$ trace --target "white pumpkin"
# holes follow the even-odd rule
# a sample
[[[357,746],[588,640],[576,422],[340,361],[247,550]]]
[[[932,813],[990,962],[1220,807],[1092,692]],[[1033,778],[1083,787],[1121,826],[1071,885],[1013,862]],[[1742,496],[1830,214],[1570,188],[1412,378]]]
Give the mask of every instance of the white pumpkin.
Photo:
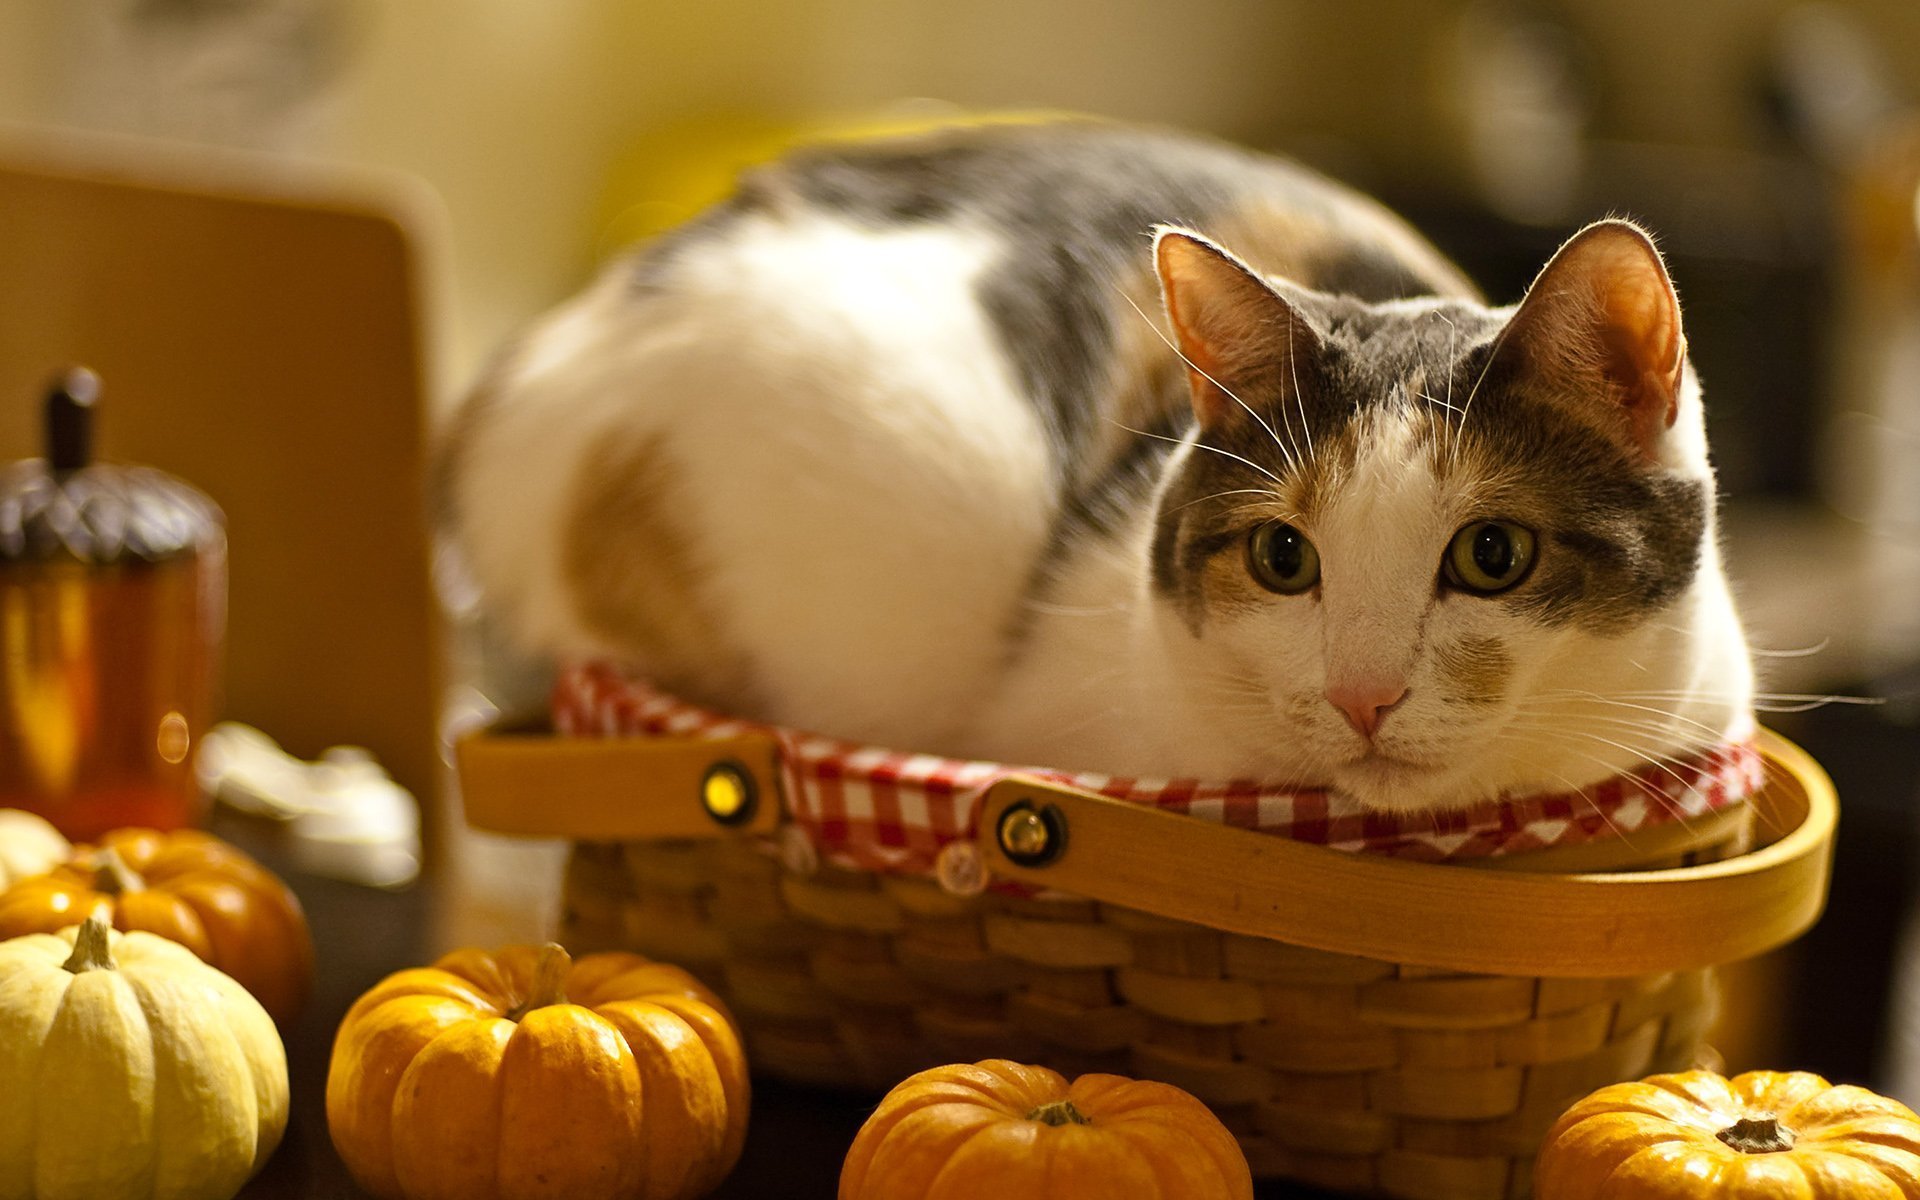
[[[52,825],[39,816],[22,810],[0,809],[0,891],[20,879],[44,873],[66,859],[71,853],[71,845]]]
[[[116,934],[97,916],[82,926],[0,942],[0,1186],[0,1200],[227,1200],[272,1154],[286,1126],[288,1095],[285,1052],[271,1019],[244,989],[176,944],[143,932]]]

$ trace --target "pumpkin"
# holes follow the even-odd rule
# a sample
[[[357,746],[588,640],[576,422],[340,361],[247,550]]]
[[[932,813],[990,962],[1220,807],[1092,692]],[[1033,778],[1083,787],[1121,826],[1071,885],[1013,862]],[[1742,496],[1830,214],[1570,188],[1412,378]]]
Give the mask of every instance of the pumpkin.
[[[483,1200],[558,1197],[580,1200],[676,1200],[709,1192],[731,1169],[744,1142],[750,1092],[737,1029],[717,998],[681,969],[626,953],[593,954],[573,963],[561,946],[452,951],[428,968],[405,969],[378,984],[354,1003],[337,1032],[326,1087],[327,1118],[334,1144],[357,1182],[381,1198]]]
[[[77,847],[72,857],[46,874],[20,881],[0,895],[0,938],[53,931],[79,922],[99,905],[107,905],[115,928],[153,933],[179,943],[247,988],[279,1023],[289,1023],[305,1000],[312,978],[312,944],[299,902],[282,881],[236,848],[197,830],[164,833],[145,829],[121,829],[105,835],[96,847]]]
[[[69,856],[71,848],[65,838],[48,822],[33,813],[12,809],[0,809],[0,890],[23,878],[44,873]]]
[[[1902,1104],[1858,1087],[1833,1085],[1815,1074],[1755,1071],[1727,1079],[1705,1070],[1612,1085],[1587,1096],[1562,1115],[1548,1134],[1536,1164],[1534,1182],[1537,1200],[1657,1199],[1687,1197],[1790,1197],[1794,1200],[1858,1200],[1920,1198],[1920,1118]]]
[[[1250,1169],[1233,1136],[1199,1100],[1171,1085],[1100,1074],[1084,1075],[1070,1083],[1050,1069],[991,1059],[971,1065],[945,1065],[912,1076],[893,1088],[858,1133],[843,1165],[838,1200],[1071,1200],[1080,1196],[1130,1200],[1251,1200]]]
[[[235,1194],[276,1149],[287,1121],[288,1085],[284,1050],[270,1018],[245,990],[177,944],[146,933],[115,934],[99,916],[55,935],[29,935],[0,945],[0,1104],[0,1197],[46,1200],[222,1200]]]

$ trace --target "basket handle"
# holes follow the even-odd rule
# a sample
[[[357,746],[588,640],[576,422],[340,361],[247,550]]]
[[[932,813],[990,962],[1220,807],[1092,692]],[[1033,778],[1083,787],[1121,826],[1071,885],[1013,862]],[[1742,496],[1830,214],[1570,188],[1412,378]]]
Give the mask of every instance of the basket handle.
[[[487,729],[462,737],[454,747],[466,822],[480,830],[520,836],[558,836],[593,841],[720,838],[738,833],[769,833],[780,826],[776,739],[766,733],[743,732],[728,737],[670,738],[604,738],[557,736],[542,732],[516,733]]]
[[[1245,831],[1022,776],[1002,780],[987,792],[977,837],[987,868],[997,877],[1057,889],[1164,917],[1328,951],[1467,972],[1568,977],[1617,977],[1689,968],[1746,958],[1786,943],[1814,923],[1824,906],[1837,808],[1830,780],[1810,757],[1783,738],[1761,731],[1770,783],[1752,802],[1768,827],[1784,831],[1778,839],[1726,861],[1671,870],[1536,875],[1372,858]]]

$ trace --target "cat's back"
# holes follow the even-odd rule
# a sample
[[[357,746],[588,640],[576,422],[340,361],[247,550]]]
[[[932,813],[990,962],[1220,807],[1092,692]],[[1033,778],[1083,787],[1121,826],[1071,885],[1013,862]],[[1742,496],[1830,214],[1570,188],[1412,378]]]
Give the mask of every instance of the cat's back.
[[[839,268],[858,287],[868,279],[849,242],[887,248],[929,285],[937,275],[947,297],[978,307],[993,342],[1053,434],[1070,436],[1087,422],[1116,370],[1135,369],[1135,343],[1160,344],[1149,328],[1159,303],[1150,268],[1152,228],[1163,223],[1206,231],[1266,274],[1372,302],[1437,293],[1473,295],[1473,286],[1423,239],[1375,201],[1296,163],[1192,134],[1086,119],[947,127],[909,137],[816,144],[744,175],[732,197],[642,252],[615,274],[639,294],[673,295],[711,286],[733,295],[742,272],[779,271],[783,258],[809,273]],[[895,317],[899,311],[857,301],[838,313],[853,323]],[[800,289],[773,293],[799,307],[815,302]],[[886,333],[919,336],[886,319]]]
[[[730,200],[605,270],[588,290],[534,327],[504,357],[455,422],[448,451],[455,526],[489,605],[524,642],[549,653],[613,653],[706,700],[858,736],[887,737],[908,710],[934,724],[906,733],[932,745],[1005,660],[1002,643],[1034,566],[1077,496],[1127,452],[1128,431],[1184,418],[1180,365],[1162,339],[1150,250],[1153,225],[1178,222],[1211,233],[1267,273],[1371,300],[1472,289],[1440,255],[1378,205],[1303,168],[1204,139],[1089,121],[947,129],[909,138],[815,146],[747,174]]]

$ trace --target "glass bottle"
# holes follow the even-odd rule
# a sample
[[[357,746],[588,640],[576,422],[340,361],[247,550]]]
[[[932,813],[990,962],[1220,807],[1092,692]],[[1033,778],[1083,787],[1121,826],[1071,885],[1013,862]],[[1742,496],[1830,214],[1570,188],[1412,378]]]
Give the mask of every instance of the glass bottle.
[[[75,840],[127,825],[174,828],[196,822],[204,805],[192,769],[193,752],[214,714],[226,600],[225,534],[221,512],[204,494],[152,468],[96,463],[91,460],[92,423],[100,382],[91,372],[77,368],[59,379],[46,397],[45,456],[0,467],[0,805],[38,812]]]

